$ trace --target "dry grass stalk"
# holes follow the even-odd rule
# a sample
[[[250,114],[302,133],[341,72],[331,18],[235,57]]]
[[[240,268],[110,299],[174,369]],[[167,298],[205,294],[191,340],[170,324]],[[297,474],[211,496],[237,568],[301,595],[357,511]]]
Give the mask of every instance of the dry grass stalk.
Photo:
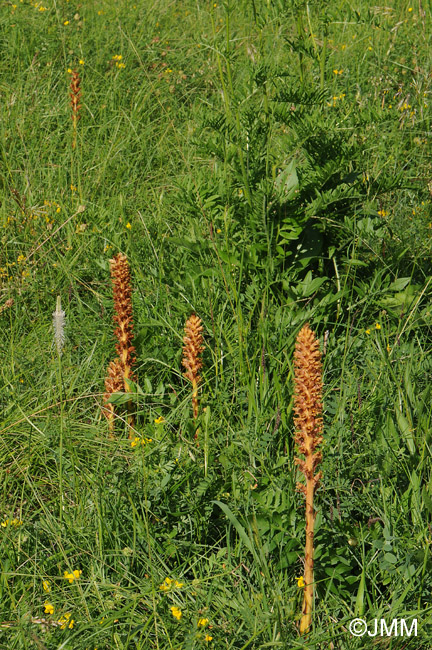
[[[73,131],[72,149],[76,149],[77,133],[77,124],[80,117],[79,110],[80,112],[81,106],[79,103],[82,95],[80,88],[80,80],[79,73],[76,69],[72,72],[72,76],[70,84],[70,93],[72,113]]]
[[[198,402],[198,386],[201,381],[199,372],[202,367],[202,362],[200,355],[204,349],[202,332],[203,328],[201,319],[193,313],[186,322],[185,329],[182,364],[186,371],[184,375],[192,384],[192,395],[193,417],[197,420],[199,407]],[[198,437],[196,432],[195,437]]]
[[[318,341],[307,323],[301,330],[297,338],[294,356],[295,373],[294,404],[295,417],[294,422],[296,430],[295,440],[299,453],[303,455],[305,459],[295,458],[295,462],[305,477],[306,485],[297,483],[297,488],[304,494],[306,501],[306,533],[304,583],[304,594],[302,616],[300,623],[300,634],[307,634],[311,626],[314,594],[314,576],[313,569],[315,513],[314,508],[314,495],[322,475],[321,471],[315,473],[316,468],[322,460],[322,453],[316,450],[323,440],[322,397],[322,372],[321,355]]]
[[[119,252],[110,262],[111,277],[113,286],[114,306],[114,320],[117,326],[114,332],[117,339],[116,349],[118,357],[115,361],[111,362],[108,368],[108,373],[105,383],[106,392],[105,397],[105,402],[113,392],[130,392],[129,386],[126,380],[135,380],[132,367],[135,362],[134,354],[136,350],[132,344],[133,336],[133,325],[130,272],[128,261],[125,255]],[[107,404],[103,407],[109,411],[107,417],[109,421],[110,433],[113,434],[114,410],[113,405]],[[127,407],[129,413],[128,422],[132,428],[134,420],[131,414],[132,405],[129,401]],[[131,432],[128,437],[133,437]]]

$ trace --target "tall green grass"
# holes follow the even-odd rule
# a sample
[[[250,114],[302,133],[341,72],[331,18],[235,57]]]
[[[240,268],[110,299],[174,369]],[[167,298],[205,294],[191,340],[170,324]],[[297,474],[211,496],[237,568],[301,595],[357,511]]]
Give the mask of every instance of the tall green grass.
[[[431,282],[430,17],[425,6],[400,2],[372,8],[366,3],[209,2],[31,2],[1,3],[0,20],[4,69],[0,84],[0,306],[13,297],[14,304],[1,312],[0,462],[1,508],[0,648],[94,649],[287,648],[431,647],[431,515],[430,410]],[[325,441],[315,536],[316,601],[312,632],[306,640],[297,634],[303,591],[297,586],[304,544],[304,503],[295,488],[292,407],[294,337],[307,320],[321,339],[324,364]],[[136,418],[134,447],[125,435],[109,441],[101,408],[105,370],[114,353],[109,259],[120,250],[128,256],[133,277],[138,380],[133,395]],[[193,310],[203,319],[205,343],[198,449],[190,409],[191,387],[181,374],[183,324]],[[418,618],[418,639],[352,637],[347,628],[352,618]],[[80,70],[83,105],[75,151],[72,147],[68,68]],[[57,294],[66,313],[65,345],[60,365],[53,342],[52,313]]]

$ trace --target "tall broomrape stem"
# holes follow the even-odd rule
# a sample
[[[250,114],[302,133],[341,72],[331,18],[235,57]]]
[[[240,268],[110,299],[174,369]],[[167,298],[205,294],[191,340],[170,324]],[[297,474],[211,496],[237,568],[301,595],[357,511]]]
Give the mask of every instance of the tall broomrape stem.
[[[108,421],[109,433],[110,438],[114,436],[115,420],[115,411],[113,403],[106,403],[113,393],[120,392],[123,390],[124,385],[122,369],[120,365],[119,359],[116,359],[110,362],[107,371],[107,376],[105,380],[105,388],[106,392],[104,395],[104,406],[103,411]]]
[[[72,149],[76,149],[77,133],[77,124],[80,117],[79,110],[80,112],[81,106],[79,103],[82,95],[80,88],[80,79],[78,71],[74,70],[72,73],[72,76],[70,84],[70,93],[72,113],[73,133],[72,145]]]
[[[125,255],[119,252],[110,262],[110,266],[114,299],[114,320],[118,325],[114,333],[117,339],[116,350],[119,358],[111,363],[108,369],[108,385],[107,392],[113,381],[117,387],[121,376],[121,388],[126,392],[131,392],[127,380],[135,380],[132,367],[135,362],[134,354],[136,348],[132,345],[133,335],[133,323],[131,293],[132,294],[129,265]],[[127,405],[129,414],[128,423],[132,428],[134,421],[131,413],[132,405],[130,400]],[[128,437],[132,437],[132,431]]]
[[[315,473],[316,468],[322,460],[322,453],[316,450],[323,440],[322,397],[322,372],[321,355],[318,341],[307,323],[299,333],[297,338],[294,355],[295,376],[294,381],[294,422],[296,430],[295,440],[299,453],[303,455],[305,460],[296,457],[294,462],[298,465],[306,480],[306,485],[297,483],[297,488],[304,494],[306,501],[306,534],[304,580],[304,595],[302,613],[300,624],[300,634],[307,634],[311,625],[314,594],[314,576],[313,569],[315,513],[314,508],[314,495],[322,475],[321,471]]]
[[[198,416],[198,386],[201,381],[199,372],[203,365],[200,356],[204,349],[202,332],[203,328],[201,319],[193,313],[187,321],[185,325],[185,330],[182,365],[187,371],[183,374],[192,384],[192,396],[193,416],[195,421]],[[195,437],[198,437],[196,432]]]

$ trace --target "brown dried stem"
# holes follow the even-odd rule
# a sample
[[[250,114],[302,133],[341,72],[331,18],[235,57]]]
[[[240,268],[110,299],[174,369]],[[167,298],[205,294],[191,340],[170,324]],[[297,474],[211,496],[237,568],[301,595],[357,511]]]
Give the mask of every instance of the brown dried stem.
[[[322,399],[322,372],[321,355],[318,341],[307,323],[299,333],[296,343],[294,357],[295,372],[294,405],[294,422],[296,429],[295,440],[299,453],[303,455],[305,459],[295,458],[295,462],[305,477],[306,485],[297,483],[297,488],[304,494],[306,501],[306,533],[304,583],[304,594],[302,616],[300,623],[300,634],[307,634],[311,626],[314,592],[313,558],[314,552],[314,525],[315,521],[314,500],[314,495],[322,475],[322,472],[315,473],[316,468],[322,460],[322,453],[316,450],[323,440]]]
[[[81,106],[79,103],[82,95],[80,88],[80,80],[79,73],[76,69],[72,72],[72,76],[70,84],[70,93],[72,113],[73,131],[72,149],[76,149],[77,133],[77,124],[80,117],[79,110],[80,112]]]
[[[192,384],[192,396],[193,416],[195,421],[197,419],[199,407],[198,402],[198,386],[201,381],[199,372],[202,367],[202,362],[200,355],[204,349],[202,332],[203,328],[201,319],[193,313],[186,322],[185,329],[182,364],[186,371],[184,375]],[[197,431],[195,438],[197,437]]]

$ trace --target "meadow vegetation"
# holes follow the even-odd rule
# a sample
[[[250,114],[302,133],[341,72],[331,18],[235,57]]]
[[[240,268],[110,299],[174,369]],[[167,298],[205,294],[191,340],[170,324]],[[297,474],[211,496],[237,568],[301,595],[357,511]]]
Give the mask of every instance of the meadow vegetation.
[[[413,648],[432,648],[431,299],[432,290],[431,15],[426,2],[397,0],[373,7],[365,1],[229,0],[223,1],[0,0],[2,71],[0,79],[0,489],[0,649],[191,650]],[[305,538],[304,498],[297,488],[293,387],[295,339],[306,322],[317,335],[322,353],[324,421],[320,486],[315,495],[315,608],[309,635],[299,635]],[[103,412],[106,373],[116,353],[110,260],[121,253],[127,257],[131,275],[135,360],[127,394],[116,390],[110,400],[116,415],[114,435]],[[347,627],[353,618],[418,620],[418,638],[353,637]],[[199,385],[185,377],[182,356],[185,323],[193,312],[202,321],[203,351]],[[53,311],[65,329],[54,338]]]

